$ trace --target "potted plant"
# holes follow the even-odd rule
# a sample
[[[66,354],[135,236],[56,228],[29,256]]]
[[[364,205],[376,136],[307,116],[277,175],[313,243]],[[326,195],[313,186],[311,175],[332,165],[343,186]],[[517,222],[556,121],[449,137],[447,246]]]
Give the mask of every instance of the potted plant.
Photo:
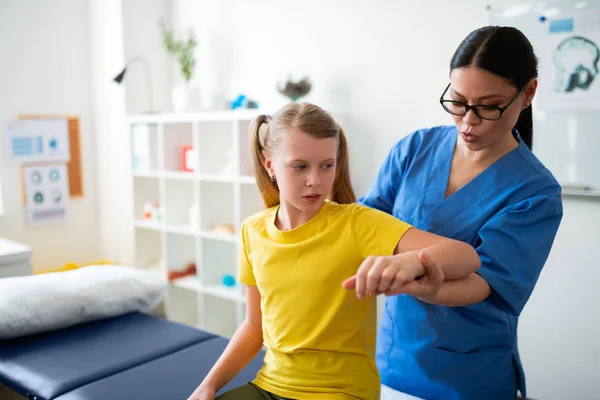
[[[168,53],[178,61],[181,82],[173,87],[172,94],[173,107],[175,111],[191,111],[198,108],[200,101],[198,92],[199,88],[193,82],[194,75],[196,68],[196,60],[194,52],[197,45],[197,41],[191,28],[186,39],[177,39],[172,31],[167,29],[164,20],[160,20],[160,28],[164,46]]]

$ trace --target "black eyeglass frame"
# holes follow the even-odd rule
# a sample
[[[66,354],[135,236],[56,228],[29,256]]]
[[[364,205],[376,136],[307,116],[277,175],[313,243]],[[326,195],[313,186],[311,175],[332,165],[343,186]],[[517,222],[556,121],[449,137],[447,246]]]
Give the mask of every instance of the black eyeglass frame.
[[[512,98],[506,106],[502,107],[479,104],[471,105],[457,101],[453,100],[449,100],[443,99],[451,85],[450,82],[440,97],[439,101],[443,109],[447,112],[452,115],[463,116],[467,114],[469,110],[473,110],[473,111],[478,118],[485,120],[496,121],[500,119],[505,111],[509,108],[512,103],[521,95],[527,86],[527,84]],[[493,119],[480,116],[477,110],[477,107],[485,107],[489,109],[496,109],[500,113],[498,117]],[[452,112],[443,104],[450,103],[457,104],[465,108],[465,112],[458,114]]]

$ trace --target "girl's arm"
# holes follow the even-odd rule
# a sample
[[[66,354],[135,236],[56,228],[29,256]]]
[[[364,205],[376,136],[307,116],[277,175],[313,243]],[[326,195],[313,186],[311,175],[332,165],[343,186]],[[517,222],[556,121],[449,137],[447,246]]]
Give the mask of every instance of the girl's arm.
[[[475,249],[469,244],[437,235],[421,230],[414,228],[410,228],[402,237],[399,241],[394,251],[394,255],[403,255],[411,257],[416,257],[419,251],[425,251],[438,265],[444,274],[445,279],[450,280],[460,279],[476,271],[480,266],[480,259]]]
[[[263,345],[262,314],[260,306],[261,300],[261,296],[259,291],[256,286],[247,285],[246,288],[247,311],[245,320],[236,331],[223,353],[200,385],[187,400],[214,399],[215,393],[228,383],[232,379],[257,355]]]
[[[421,279],[416,282],[417,278],[431,275],[432,271],[437,275],[449,280],[460,279],[476,271],[480,266],[480,258],[473,247],[465,243],[443,237],[413,228],[411,228],[402,237],[395,248],[393,256],[375,256],[367,257],[360,266],[356,275],[343,283],[343,287],[347,289],[355,289],[358,298],[362,298],[366,295],[374,295],[384,293],[389,296],[408,292],[411,287],[406,285],[414,282],[415,289],[426,289],[426,295],[430,298],[437,294],[443,280],[435,279]]]

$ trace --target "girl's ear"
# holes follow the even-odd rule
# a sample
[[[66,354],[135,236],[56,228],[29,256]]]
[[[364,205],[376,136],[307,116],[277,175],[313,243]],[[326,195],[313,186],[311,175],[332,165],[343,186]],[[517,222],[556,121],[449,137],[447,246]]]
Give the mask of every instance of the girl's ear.
[[[261,153],[262,163],[265,169],[270,176],[273,176],[272,163],[272,161],[270,157],[267,152],[263,150]]]

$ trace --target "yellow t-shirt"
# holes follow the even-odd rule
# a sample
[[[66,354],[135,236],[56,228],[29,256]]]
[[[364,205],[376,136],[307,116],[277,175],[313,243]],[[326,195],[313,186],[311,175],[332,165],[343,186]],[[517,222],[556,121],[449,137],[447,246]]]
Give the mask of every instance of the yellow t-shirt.
[[[362,261],[369,255],[392,255],[397,243],[410,226],[390,215],[358,204],[343,205],[327,201],[323,208],[308,222],[290,231],[281,231],[274,225],[278,207],[270,208],[247,219],[242,226],[242,245],[239,281],[247,285],[256,285],[262,297],[261,303],[264,343],[266,347],[265,363],[254,382],[260,387],[278,396],[297,399],[380,399],[380,382],[375,363],[376,327],[376,297],[357,299],[354,291],[344,290],[341,285],[343,281],[355,274]]]

